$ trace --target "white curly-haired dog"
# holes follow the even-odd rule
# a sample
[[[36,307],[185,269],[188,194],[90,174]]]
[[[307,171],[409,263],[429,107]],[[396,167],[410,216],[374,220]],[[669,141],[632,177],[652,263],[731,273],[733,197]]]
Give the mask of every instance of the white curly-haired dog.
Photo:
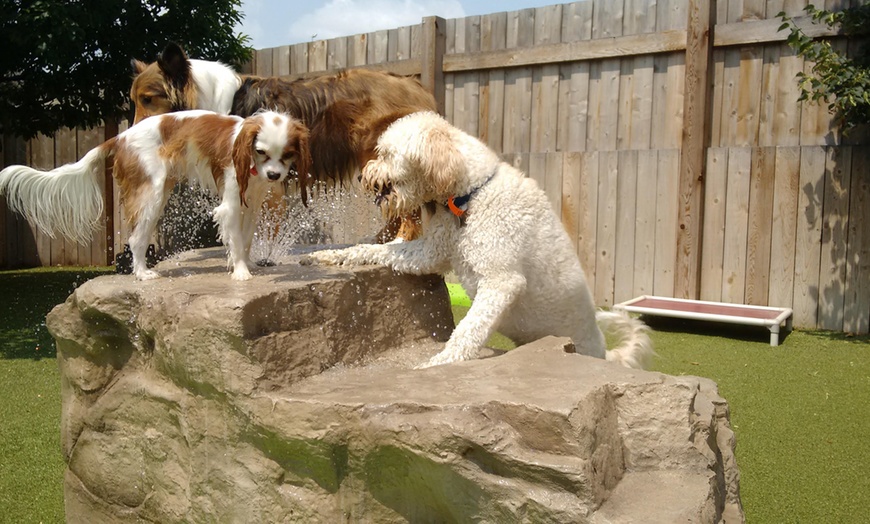
[[[407,242],[377,245],[362,244],[339,250],[323,250],[310,253],[314,260],[328,264],[385,264],[400,272],[418,274],[445,273],[452,269],[473,300],[469,312],[456,327],[443,350],[425,365],[430,366],[473,358],[495,329],[522,345],[547,335],[571,337],[577,352],[638,368],[646,367],[653,354],[646,326],[622,312],[596,311],[581,265],[569,238],[546,197],[535,181],[505,162],[480,141],[458,129],[434,112],[416,112],[396,120],[378,137],[376,158],[368,162],[360,175],[364,186],[376,194],[375,202],[389,215],[400,215],[422,207],[427,215],[421,238]],[[620,338],[617,348],[606,351],[604,331],[613,330]]]

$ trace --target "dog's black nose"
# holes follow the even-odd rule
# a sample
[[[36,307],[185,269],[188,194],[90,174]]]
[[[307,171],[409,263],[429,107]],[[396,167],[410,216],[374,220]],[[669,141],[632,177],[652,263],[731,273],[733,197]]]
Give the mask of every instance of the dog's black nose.
[[[279,179],[281,175],[279,172],[273,171],[267,171],[267,176],[269,179],[274,181]]]

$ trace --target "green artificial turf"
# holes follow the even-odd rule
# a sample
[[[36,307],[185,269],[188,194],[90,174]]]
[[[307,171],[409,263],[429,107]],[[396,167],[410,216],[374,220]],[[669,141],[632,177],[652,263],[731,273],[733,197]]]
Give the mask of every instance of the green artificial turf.
[[[44,268],[35,270],[0,272],[0,361],[0,473],[0,522],[19,523],[59,523],[64,521],[62,481],[64,466],[60,445],[60,380],[53,342],[44,325],[45,316],[53,306],[65,300],[76,286],[97,275],[107,273],[109,269],[79,268],[64,269]]]
[[[749,523],[824,522],[866,522],[866,508],[870,506],[870,452],[864,442],[870,431],[870,337],[849,337],[838,333],[797,331],[787,336],[780,347],[770,348],[766,330],[725,327],[707,323],[650,319],[657,356],[653,370],[677,375],[686,374],[711,378],[718,383],[721,395],[729,402],[737,443],[737,459],[741,477],[741,495]],[[55,269],[0,272],[0,412],[0,522],[43,523],[63,522],[62,478],[64,466],[60,448],[60,381],[53,344],[44,326],[44,315],[82,282],[109,270]],[[509,340],[496,334],[488,344],[505,350],[514,347]],[[454,305],[457,321],[467,313],[468,306]]]
[[[780,347],[771,347],[765,329],[743,329],[698,322],[651,321],[654,328],[652,336],[658,356],[654,370],[676,375],[694,375],[714,379],[731,409],[731,422],[736,434],[738,467],[741,475],[741,494],[748,522],[774,523],[793,522],[866,522],[870,498],[870,448],[865,444],[870,428],[870,338],[820,331],[796,331],[787,336]]]

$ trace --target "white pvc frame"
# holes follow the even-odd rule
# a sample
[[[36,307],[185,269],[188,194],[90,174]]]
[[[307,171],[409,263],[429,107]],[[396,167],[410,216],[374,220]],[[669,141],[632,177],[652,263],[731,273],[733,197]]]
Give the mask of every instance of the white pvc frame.
[[[649,295],[643,295],[615,305],[613,309],[621,309],[632,313],[679,318],[767,327],[770,332],[770,346],[779,346],[779,337],[781,325],[785,322],[785,331],[791,331],[793,310],[789,308],[750,305],[661,297]],[[632,305],[645,299],[652,299],[665,302],[712,305],[725,308],[744,308],[778,312],[777,317],[770,319],[762,319],[743,316],[737,314],[731,315],[696,312],[662,308],[641,307]]]

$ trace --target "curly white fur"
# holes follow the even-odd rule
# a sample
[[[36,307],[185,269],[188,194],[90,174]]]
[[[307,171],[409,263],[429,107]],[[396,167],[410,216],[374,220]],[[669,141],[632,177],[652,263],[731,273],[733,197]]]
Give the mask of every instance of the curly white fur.
[[[565,231],[537,183],[503,161],[483,143],[456,128],[434,113],[421,111],[397,120],[378,139],[378,158],[369,162],[362,172],[362,184],[379,195],[378,200],[389,214],[400,214],[417,207],[431,210],[421,238],[413,241],[382,245],[363,244],[340,250],[323,250],[311,254],[314,259],[327,264],[385,264],[400,272],[419,274],[454,272],[474,301],[466,317],[458,324],[443,351],[428,361],[428,366],[472,358],[496,328],[520,345],[548,335],[571,337],[578,353],[618,362],[629,367],[645,367],[653,354],[645,325],[623,312],[596,312],[581,265]],[[450,196],[473,195],[461,220],[444,206]],[[606,328],[612,329],[621,337],[618,347],[606,352],[604,336],[595,318]]]

